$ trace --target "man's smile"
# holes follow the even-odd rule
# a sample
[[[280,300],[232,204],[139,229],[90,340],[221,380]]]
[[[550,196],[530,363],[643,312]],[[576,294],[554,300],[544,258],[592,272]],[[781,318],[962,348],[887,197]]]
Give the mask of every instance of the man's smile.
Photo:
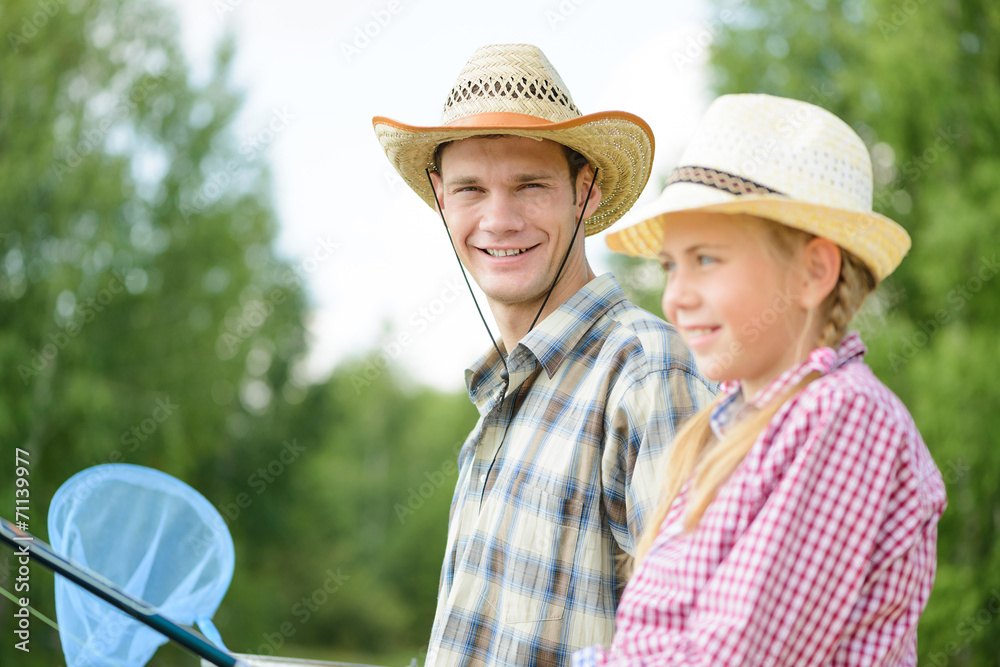
[[[501,258],[505,257],[516,256],[528,251],[530,248],[511,249],[489,248],[483,248],[482,250],[493,257]]]

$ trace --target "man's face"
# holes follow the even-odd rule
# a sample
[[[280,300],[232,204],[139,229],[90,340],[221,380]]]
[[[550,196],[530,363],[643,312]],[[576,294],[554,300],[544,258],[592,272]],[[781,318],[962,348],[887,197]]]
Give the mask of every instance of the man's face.
[[[452,142],[441,151],[440,174],[432,174],[455,245],[462,261],[486,295],[492,306],[538,308],[550,287],[569,244],[578,217],[583,209],[591,172],[585,166],[574,185],[570,183],[568,162],[562,146],[552,141],[510,136],[484,138],[476,137]],[[550,302],[558,305],[587,282],[588,269],[583,250],[583,227]],[[596,208],[599,197],[591,196],[588,216]]]

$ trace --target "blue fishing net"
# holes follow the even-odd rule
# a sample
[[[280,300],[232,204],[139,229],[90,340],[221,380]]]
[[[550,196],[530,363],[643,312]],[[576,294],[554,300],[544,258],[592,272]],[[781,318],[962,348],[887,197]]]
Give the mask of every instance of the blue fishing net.
[[[155,606],[167,618],[186,625],[197,625],[208,638],[222,647],[221,639],[211,620],[230,584],[234,568],[234,545],[224,520],[204,497],[182,481],[156,470],[129,464],[104,464],[79,472],[62,485],[53,498],[48,515],[49,541],[56,552],[116,583],[127,592]],[[67,667],[137,667],[145,665],[167,638],[58,575],[55,582],[56,614]]]

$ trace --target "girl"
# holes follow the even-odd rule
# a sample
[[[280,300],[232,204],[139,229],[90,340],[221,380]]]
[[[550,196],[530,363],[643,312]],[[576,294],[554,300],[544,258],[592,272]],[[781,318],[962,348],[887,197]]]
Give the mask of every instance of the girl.
[[[662,504],[638,546],[637,567],[621,598],[612,646],[587,648],[573,655],[573,665],[916,665],[916,622],[927,601],[934,577],[937,523],[946,504],[943,480],[905,407],[862,361],[866,350],[858,334],[846,328],[864,299],[899,263],[911,244],[905,230],[872,210],[872,169],[867,149],[855,132],[832,114],[811,104],[763,95],[722,96],[711,105],[666,188],[643,221],[608,237],[612,250],[660,259],[668,276],[662,303],[666,317],[681,331],[704,375],[723,384],[716,402],[688,422],[673,444]]]

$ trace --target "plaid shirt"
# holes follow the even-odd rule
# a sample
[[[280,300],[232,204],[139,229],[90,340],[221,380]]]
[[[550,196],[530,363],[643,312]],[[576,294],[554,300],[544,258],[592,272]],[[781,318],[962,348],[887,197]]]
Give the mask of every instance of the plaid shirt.
[[[779,410],[690,535],[681,532],[686,487],[672,507],[656,541],[625,590],[617,618],[617,631],[610,649],[595,647],[574,654],[573,666],[734,665],[858,665],[916,665],[916,625],[931,590],[935,569],[937,524],[946,503],[943,480],[905,407],[874,375],[862,359],[866,349],[857,333],[850,333],[836,350],[818,347],[804,363],[787,371],[745,405],[738,383],[723,387],[723,395],[713,412],[712,425],[718,436],[747,410],[760,407],[816,370],[822,375]]]
[[[453,500],[437,607],[427,659],[428,667],[455,665],[529,666],[568,665],[571,652],[596,640],[611,640],[615,609],[624,584],[622,567],[643,527],[643,516],[655,506],[661,484],[656,472],[679,424],[711,401],[713,386],[698,375],[692,358],[673,327],[627,301],[612,275],[595,278],[533,329],[508,355],[509,386],[499,378],[503,365],[494,350],[465,373],[469,394],[481,417],[459,454],[459,476]]]

